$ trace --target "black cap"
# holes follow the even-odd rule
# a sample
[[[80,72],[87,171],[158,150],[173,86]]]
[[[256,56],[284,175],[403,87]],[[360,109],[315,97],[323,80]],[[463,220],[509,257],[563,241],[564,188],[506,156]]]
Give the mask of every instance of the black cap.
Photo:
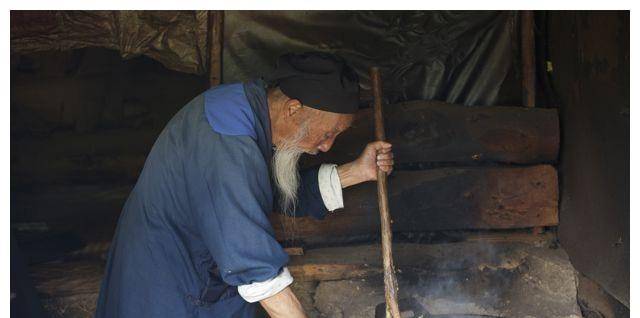
[[[288,97],[300,100],[303,105],[322,110],[336,113],[353,114],[358,110],[359,92],[359,86],[358,77],[354,70],[350,67],[346,63],[341,57],[327,53],[317,52],[307,52],[300,54],[287,53],[278,58],[276,71],[267,79],[273,84],[277,85]]]

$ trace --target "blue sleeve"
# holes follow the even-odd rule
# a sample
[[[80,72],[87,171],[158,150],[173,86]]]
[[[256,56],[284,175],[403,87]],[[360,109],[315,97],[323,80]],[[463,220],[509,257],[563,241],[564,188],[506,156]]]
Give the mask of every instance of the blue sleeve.
[[[319,166],[315,166],[301,171],[300,174],[301,179],[298,191],[298,200],[293,213],[289,213],[286,215],[298,217],[311,216],[317,219],[322,220],[326,216],[327,210],[321,195],[319,187],[318,178]],[[277,209],[280,211],[283,209]]]
[[[199,218],[201,235],[218,268],[223,281],[230,285],[237,286],[267,280],[277,275],[288,260],[288,256],[277,241],[267,215],[272,209],[273,198],[267,165],[256,143],[249,136],[229,136],[215,135],[215,149],[199,151],[197,162],[202,172],[206,191],[201,191],[208,197],[200,199]]]

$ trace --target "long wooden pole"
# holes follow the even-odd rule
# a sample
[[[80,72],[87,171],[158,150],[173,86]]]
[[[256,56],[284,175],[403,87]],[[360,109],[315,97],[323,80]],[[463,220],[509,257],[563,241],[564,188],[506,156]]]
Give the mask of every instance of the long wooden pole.
[[[398,287],[397,280],[393,263],[392,250],[392,238],[391,223],[388,200],[386,172],[378,169],[377,175],[378,202],[381,221],[382,254],[384,275],[386,308],[387,317],[397,318],[401,317],[397,299]],[[382,88],[379,69],[376,67],[370,67],[370,73],[374,102],[374,110],[375,132],[377,141],[385,141],[385,136],[382,103]]]
[[[535,26],[534,11],[520,11],[521,33],[521,48],[522,70],[522,90],[523,106],[531,108],[535,107],[536,101],[536,75],[535,52]],[[544,227],[532,227],[532,233],[537,234],[541,234],[545,231]]]

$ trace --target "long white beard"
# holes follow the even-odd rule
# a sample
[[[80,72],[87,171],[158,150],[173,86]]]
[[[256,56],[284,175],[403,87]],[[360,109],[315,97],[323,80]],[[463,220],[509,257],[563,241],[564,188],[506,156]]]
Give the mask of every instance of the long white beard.
[[[300,175],[298,169],[298,162],[304,150],[300,149],[298,145],[302,139],[304,139],[308,133],[307,125],[304,123],[298,133],[292,138],[286,141],[279,147],[275,151],[272,160],[272,169],[275,184],[279,191],[280,206],[286,214],[292,213],[298,198],[298,189],[300,181]]]

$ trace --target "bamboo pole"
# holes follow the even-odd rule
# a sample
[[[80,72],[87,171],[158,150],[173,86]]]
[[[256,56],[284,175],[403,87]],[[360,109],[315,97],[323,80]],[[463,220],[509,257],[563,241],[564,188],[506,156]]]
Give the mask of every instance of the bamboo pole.
[[[400,312],[397,299],[398,287],[397,280],[393,263],[392,250],[392,240],[391,223],[388,200],[386,172],[378,169],[377,176],[378,201],[381,223],[382,252],[385,290],[386,309],[387,317],[400,318]],[[374,99],[374,110],[375,132],[377,141],[385,141],[385,136],[382,106],[382,89],[381,85],[380,72],[377,67],[370,67],[370,74]]]

